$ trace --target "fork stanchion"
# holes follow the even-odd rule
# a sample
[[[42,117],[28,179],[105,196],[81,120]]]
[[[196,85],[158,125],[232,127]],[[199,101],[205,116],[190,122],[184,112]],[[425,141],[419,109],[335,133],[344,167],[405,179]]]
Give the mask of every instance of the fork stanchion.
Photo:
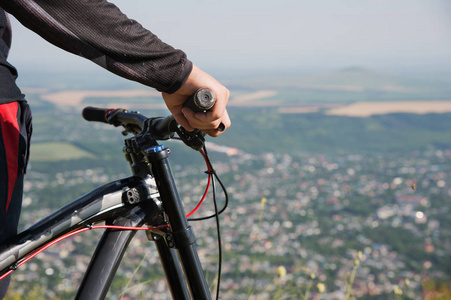
[[[162,264],[166,277],[169,289],[174,300],[187,300],[191,299],[189,291],[184,278],[184,274],[178,259],[176,250],[168,247],[165,240],[163,236],[156,234],[152,234],[152,236],[159,254],[160,260]]]
[[[162,149],[148,154],[147,159],[152,168],[152,172],[155,178],[160,194],[164,209],[168,217],[172,233],[175,246],[179,253],[181,265],[183,269],[190,288],[192,299],[211,299],[211,297],[199,258],[196,250],[194,233],[188,223],[181,200],[179,196],[169,163],[168,159],[169,153],[168,149]]]

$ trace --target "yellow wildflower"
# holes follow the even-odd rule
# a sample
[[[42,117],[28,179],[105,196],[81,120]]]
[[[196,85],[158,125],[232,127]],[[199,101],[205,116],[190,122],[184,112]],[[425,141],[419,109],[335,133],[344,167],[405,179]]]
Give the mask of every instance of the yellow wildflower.
[[[278,269],[277,268],[279,278],[284,278],[286,276],[287,272],[286,268],[283,266],[279,266]]]
[[[265,206],[265,204],[267,201],[267,200],[264,196],[261,200],[261,210],[263,210]]]
[[[401,289],[400,289],[398,285],[395,285],[393,288],[395,295],[402,295],[403,293]]]
[[[357,256],[357,257],[360,261],[362,258],[362,251],[358,251]]]

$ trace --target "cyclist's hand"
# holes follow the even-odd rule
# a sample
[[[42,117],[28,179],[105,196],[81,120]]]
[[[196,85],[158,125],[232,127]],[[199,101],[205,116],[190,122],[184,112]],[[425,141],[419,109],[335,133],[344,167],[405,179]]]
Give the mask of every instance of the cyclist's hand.
[[[224,131],[231,126],[231,122],[227,112],[226,107],[230,94],[227,88],[226,88],[209,75],[198,68],[194,65],[191,73],[182,87],[173,94],[162,93],[165,103],[177,122],[187,130],[191,131],[195,129],[200,129],[207,134],[211,136],[219,136],[223,131],[216,130],[222,122],[224,126]],[[208,88],[215,92],[216,96],[216,105],[206,113],[200,112],[194,112],[190,109],[182,106],[190,95],[194,94],[199,88]]]

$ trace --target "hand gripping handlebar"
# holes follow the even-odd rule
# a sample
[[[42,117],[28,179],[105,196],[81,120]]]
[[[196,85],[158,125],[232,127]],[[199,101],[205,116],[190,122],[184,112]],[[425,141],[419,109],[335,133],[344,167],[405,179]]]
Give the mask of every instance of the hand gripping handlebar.
[[[212,108],[215,104],[216,100],[216,94],[211,90],[206,88],[202,88],[198,90],[185,102],[184,106],[187,107],[196,112],[205,112]],[[217,130],[221,132],[225,130],[225,125],[221,122],[217,128]]]

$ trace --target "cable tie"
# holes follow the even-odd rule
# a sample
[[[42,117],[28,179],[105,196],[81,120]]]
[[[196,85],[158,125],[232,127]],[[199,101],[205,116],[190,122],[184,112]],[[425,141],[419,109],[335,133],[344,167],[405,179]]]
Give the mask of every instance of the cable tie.
[[[92,224],[89,224],[85,226],[90,230],[94,229],[93,228],[93,225]]]
[[[205,171],[204,173],[208,175],[213,175],[216,173],[212,170],[210,171]]]
[[[13,264],[9,267],[10,270],[15,271],[17,268],[18,270],[18,262],[17,262]]]

